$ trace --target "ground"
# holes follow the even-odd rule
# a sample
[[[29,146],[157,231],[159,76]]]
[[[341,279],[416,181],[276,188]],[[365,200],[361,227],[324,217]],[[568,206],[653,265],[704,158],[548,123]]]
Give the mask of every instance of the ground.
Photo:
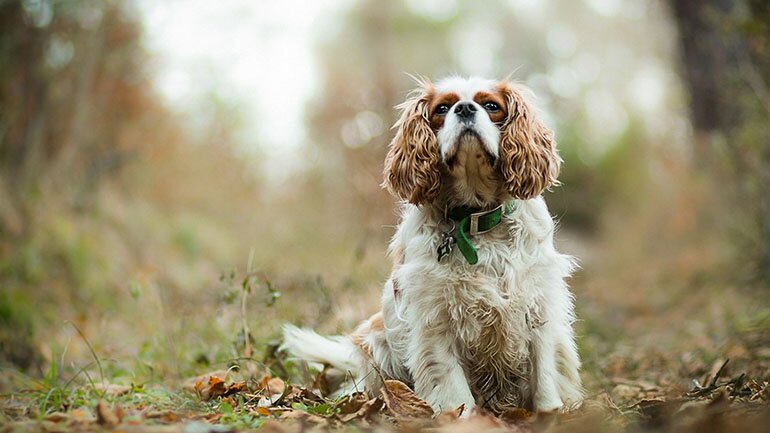
[[[361,394],[339,398],[328,397],[330,378],[324,373],[293,362],[277,351],[277,328],[284,320],[313,325],[327,332],[348,329],[369,309],[376,308],[376,273],[353,271],[344,281],[327,285],[311,278],[290,276],[274,280],[259,272],[224,273],[215,288],[221,297],[187,295],[186,301],[165,314],[167,322],[148,318],[151,327],[169,328],[143,344],[131,337],[129,329],[142,334],[141,305],[124,317],[116,311],[114,320],[103,320],[98,331],[71,323],[67,348],[90,362],[73,362],[68,352],[50,356],[42,373],[5,368],[1,374],[0,431],[18,432],[47,431],[205,432],[258,430],[273,432],[337,429],[348,431],[699,431],[764,431],[770,423],[770,315],[762,300],[763,293],[714,283],[704,284],[696,277],[672,280],[660,275],[636,275],[627,279],[621,271],[608,272],[616,263],[575,234],[561,233],[562,247],[582,259],[582,268],[572,280],[580,318],[576,324],[584,367],[582,373],[588,396],[582,407],[570,413],[531,413],[514,407],[498,417],[480,412],[459,419],[460,409],[433,418],[423,403],[403,384],[389,381],[380,398],[369,398]],[[213,328],[226,330],[207,336]],[[123,320],[125,328],[111,323]]]

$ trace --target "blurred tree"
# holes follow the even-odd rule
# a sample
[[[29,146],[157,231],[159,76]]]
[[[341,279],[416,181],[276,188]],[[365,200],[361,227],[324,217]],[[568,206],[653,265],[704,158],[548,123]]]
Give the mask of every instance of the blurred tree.
[[[770,283],[770,87],[770,8],[765,0],[709,0],[698,2],[683,0],[671,0],[672,8],[678,26],[682,58],[682,73],[689,91],[692,123],[696,133],[695,163],[699,170],[717,177],[720,184],[731,183],[737,196],[731,207],[738,214],[735,220],[744,233],[743,240],[749,246],[747,255],[754,273]],[[723,164],[725,156],[729,165],[726,171]]]
[[[126,139],[134,126],[147,116],[153,96],[142,68],[144,54],[140,42],[141,29],[131,11],[120,1],[93,2],[9,1],[0,4],[0,103],[0,192],[8,201],[2,210],[3,229],[18,235],[29,231],[31,222],[30,208],[41,191],[52,189],[77,206],[85,205],[105,174],[113,173],[142,143]]]
[[[41,345],[51,343],[56,332],[40,327],[54,323],[54,331],[60,331],[62,317],[84,320],[121,302],[127,296],[126,283],[135,279],[156,283],[165,290],[192,290],[212,280],[223,262],[229,265],[248,253],[250,239],[257,239],[254,217],[259,191],[253,163],[234,151],[240,119],[237,109],[211,96],[202,99],[193,124],[169,110],[156,92],[145,67],[150,59],[143,45],[142,26],[133,3],[122,0],[89,1],[17,0],[0,2],[0,288],[0,364],[7,362],[34,369],[40,344],[32,342],[37,332],[46,333]],[[156,278],[148,277],[162,267]]]

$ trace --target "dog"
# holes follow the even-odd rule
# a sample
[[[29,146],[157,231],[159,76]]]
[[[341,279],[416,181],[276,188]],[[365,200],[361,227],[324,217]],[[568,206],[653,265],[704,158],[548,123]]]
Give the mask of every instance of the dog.
[[[531,91],[513,82],[453,76],[434,83],[419,78],[418,86],[398,108],[401,112],[385,161],[383,186],[403,202],[400,222],[388,250],[394,266],[382,292],[381,311],[362,323],[350,336],[325,337],[290,325],[285,326],[283,348],[298,359],[326,364],[351,374],[357,388],[363,384],[373,394],[381,388],[381,378],[401,380],[438,412],[464,407],[466,413],[477,406],[498,413],[514,406],[536,411],[568,410],[580,404],[583,396],[574,331],[574,299],[565,281],[576,267],[574,258],[556,251],[553,240],[555,224],[540,193],[556,183],[561,163],[552,131],[546,127],[531,102]]]

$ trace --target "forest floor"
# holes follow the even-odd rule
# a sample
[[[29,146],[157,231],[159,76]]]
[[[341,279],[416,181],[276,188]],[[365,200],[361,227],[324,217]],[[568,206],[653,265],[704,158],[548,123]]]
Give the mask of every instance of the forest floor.
[[[39,373],[25,373],[12,369],[0,369],[0,432],[66,432],[75,431],[178,432],[191,433],[237,431],[293,432],[335,429],[346,431],[434,431],[467,432],[494,431],[539,432],[655,431],[676,432],[766,431],[770,423],[770,310],[755,291],[704,284],[694,277],[686,284],[669,284],[659,277],[654,288],[637,275],[630,283],[614,276],[611,281],[590,271],[605,262],[579,243],[567,246],[583,259],[583,268],[572,281],[580,318],[577,325],[587,398],[581,408],[569,413],[532,413],[515,407],[498,416],[480,412],[461,415],[459,409],[436,416],[404,384],[388,381],[380,397],[369,398],[361,393],[336,399],[328,396],[329,376],[303,364],[296,364],[277,351],[276,331],[281,322],[297,318],[262,306],[260,323],[275,322],[268,332],[259,330],[247,304],[264,295],[267,304],[288,309],[297,308],[292,291],[279,281],[272,283],[256,273],[226,277],[236,289],[230,331],[237,328],[235,356],[208,355],[223,362],[210,362],[205,354],[192,353],[173,335],[155,345],[178,344],[184,355],[173,359],[178,373],[170,379],[148,356],[146,346],[137,353],[145,367],[126,370],[115,367],[117,355],[108,352],[109,343],[88,341],[97,332],[83,332],[73,323],[72,339],[79,340],[88,361],[65,362],[65,352],[51,357]],[[304,317],[322,317],[356,309],[317,300],[311,310],[298,313]],[[342,304],[370,303],[376,296],[376,287],[355,297],[348,292],[327,294]],[[97,333],[124,332],[106,337],[112,344],[133,346],[129,330],[141,325],[134,317],[125,330]],[[358,318],[320,326],[325,331],[345,329]],[[194,312],[204,301],[190,301]],[[197,332],[183,324],[185,335]],[[303,320],[317,326],[319,320]]]

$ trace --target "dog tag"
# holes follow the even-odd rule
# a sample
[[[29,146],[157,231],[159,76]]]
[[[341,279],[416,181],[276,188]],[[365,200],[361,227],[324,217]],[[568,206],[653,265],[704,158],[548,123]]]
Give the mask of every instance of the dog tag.
[[[449,255],[453,251],[453,246],[456,242],[455,237],[449,232],[442,232],[442,238],[437,250],[438,259],[439,263],[445,257]]]

